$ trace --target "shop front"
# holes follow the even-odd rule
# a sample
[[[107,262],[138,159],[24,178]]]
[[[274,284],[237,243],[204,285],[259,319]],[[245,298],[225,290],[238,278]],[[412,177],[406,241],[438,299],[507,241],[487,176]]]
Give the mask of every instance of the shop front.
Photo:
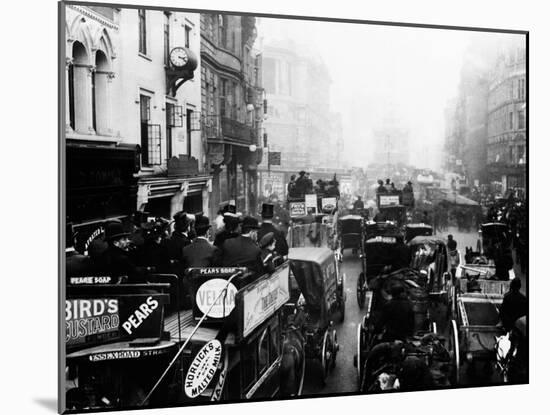
[[[212,169],[212,184],[211,217],[215,216],[220,206],[227,203],[235,204],[239,212],[253,215],[257,214],[257,203],[258,199],[257,190],[258,182],[257,169],[258,159],[261,158],[261,152],[255,148],[252,152],[250,146],[239,145],[235,144],[209,144],[208,163]]]
[[[134,211],[136,202],[137,182],[135,175],[139,170],[140,164],[140,148],[136,145],[109,143],[75,142],[67,141],[65,181],[66,195],[65,214],[67,221],[72,223],[77,233],[77,251],[85,252],[90,238],[103,232],[102,224],[105,220],[126,217]]]
[[[161,176],[143,176],[139,178],[135,210],[147,211],[152,216],[158,216],[171,219],[175,213],[183,210],[189,213],[203,212],[208,213],[212,188],[212,176],[199,173],[197,160],[192,157],[180,156],[178,158],[174,157],[168,161],[167,173]]]

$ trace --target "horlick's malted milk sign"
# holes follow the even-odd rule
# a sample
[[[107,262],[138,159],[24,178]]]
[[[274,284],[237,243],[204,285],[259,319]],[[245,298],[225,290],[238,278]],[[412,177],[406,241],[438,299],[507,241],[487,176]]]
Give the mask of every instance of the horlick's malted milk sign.
[[[195,398],[201,394],[209,385],[212,381],[215,375],[221,360],[222,352],[222,345],[220,341],[214,339],[205,344],[200,350],[192,361],[185,378],[184,390],[187,396],[191,398]]]

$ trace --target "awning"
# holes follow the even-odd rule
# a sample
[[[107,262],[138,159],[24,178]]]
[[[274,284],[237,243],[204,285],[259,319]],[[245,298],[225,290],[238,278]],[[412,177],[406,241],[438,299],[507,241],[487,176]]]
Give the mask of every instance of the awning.
[[[148,186],[148,199],[166,197],[170,197],[178,192],[187,188],[187,196],[202,194],[202,190],[206,187],[210,187],[210,181],[213,176],[203,175],[205,176],[183,177],[143,177],[139,179],[138,184],[139,187]]]

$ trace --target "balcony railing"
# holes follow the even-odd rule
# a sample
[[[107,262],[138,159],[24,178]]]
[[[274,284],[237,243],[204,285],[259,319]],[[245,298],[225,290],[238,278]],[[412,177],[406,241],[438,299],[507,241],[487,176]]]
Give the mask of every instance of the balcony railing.
[[[248,145],[249,144],[255,144],[257,140],[255,129],[253,127],[230,118],[222,117],[218,115],[207,115],[203,117],[203,130],[207,139],[220,141],[225,140],[233,142],[237,142]]]

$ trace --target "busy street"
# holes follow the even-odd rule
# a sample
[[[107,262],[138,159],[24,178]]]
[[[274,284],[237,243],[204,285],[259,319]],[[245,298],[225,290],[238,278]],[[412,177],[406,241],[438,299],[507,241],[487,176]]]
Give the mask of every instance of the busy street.
[[[528,344],[529,252],[525,73],[526,51],[522,35],[443,31],[439,36],[407,27],[415,36],[389,31],[391,43],[375,42],[389,29],[366,25],[337,26],[334,22],[305,22],[232,14],[66,5],[61,16],[66,22],[64,165],[66,178],[63,207],[65,262],[62,271],[65,319],[62,378],[63,404],[68,411],[146,408],[329,395],[431,390],[528,383]],[[353,32],[378,60],[340,68],[317,42],[343,39]],[[405,56],[409,66],[395,60]]]

